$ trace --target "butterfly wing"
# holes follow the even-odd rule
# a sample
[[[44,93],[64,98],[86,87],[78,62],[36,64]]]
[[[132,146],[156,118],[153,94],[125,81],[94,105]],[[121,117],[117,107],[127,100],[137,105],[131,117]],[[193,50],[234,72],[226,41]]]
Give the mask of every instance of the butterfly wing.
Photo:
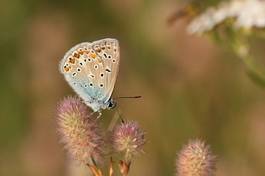
[[[103,70],[100,69],[100,79],[99,79],[103,85],[104,95],[104,99],[102,100],[106,103],[110,98],[114,88],[117,76],[119,69],[120,55],[119,44],[117,40],[116,39],[112,39],[106,38],[108,39],[99,40],[92,43],[92,47],[98,56],[100,56],[103,66]]]
[[[75,46],[66,53],[60,64],[60,71],[64,74],[65,78],[70,85],[75,91],[85,102],[89,106],[95,111],[106,108],[107,104],[106,104],[110,97],[113,90],[118,70],[119,58],[119,54],[118,55],[118,60],[114,55],[110,57],[115,59],[114,63],[108,56],[113,52],[115,47],[116,52],[114,53],[119,53],[118,42],[117,40],[113,39],[104,39],[91,43],[85,42]],[[100,49],[102,45],[102,52],[97,48],[99,42]],[[108,55],[106,60],[105,55]]]

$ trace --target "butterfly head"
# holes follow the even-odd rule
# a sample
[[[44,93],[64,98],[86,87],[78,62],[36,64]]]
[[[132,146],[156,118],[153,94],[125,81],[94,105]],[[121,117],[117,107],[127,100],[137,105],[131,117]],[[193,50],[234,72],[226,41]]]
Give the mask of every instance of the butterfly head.
[[[112,109],[116,107],[117,103],[118,102],[114,101],[111,97],[111,99],[109,99],[107,109]]]

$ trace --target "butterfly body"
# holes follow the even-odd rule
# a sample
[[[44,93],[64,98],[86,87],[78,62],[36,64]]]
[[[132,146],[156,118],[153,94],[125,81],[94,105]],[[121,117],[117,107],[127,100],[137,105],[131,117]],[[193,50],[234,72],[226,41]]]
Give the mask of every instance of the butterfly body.
[[[67,52],[59,64],[59,68],[61,72],[64,76],[66,80],[73,89],[84,101],[84,102],[96,112],[114,107],[115,103],[111,97],[117,77],[119,66],[120,57],[118,40],[114,39],[108,38],[92,42],[84,42],[76,45]]]

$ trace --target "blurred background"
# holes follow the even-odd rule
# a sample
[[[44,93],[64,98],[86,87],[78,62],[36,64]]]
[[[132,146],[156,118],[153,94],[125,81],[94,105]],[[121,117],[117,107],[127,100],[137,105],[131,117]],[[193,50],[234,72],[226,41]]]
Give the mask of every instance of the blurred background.
[[[58,140],[56,129],[55,115],[57,102],[65,96],[75,94],[58,71],[58,64],[65,52],[75,44],[85,41],[92,41],[108,37],[116,38],[120,41],[121,53],[121,59],[120,70],[115,88],[114,95],[124,96],[143,95],[143,99],[131,100],[122,100],[118,102],[125,118],[138,121],[142,128],[146,130],[148,142],[145,147],[145,154],[136,158],[132,166],[130,175],[148,175],[153,176],[174,175],[176,154],[189,139],[198,138],[206,140],[211,146],[214,153],[218,155],[217,176],[257,176],[265,174],[265,136],[265,89],[255,84],[246,74],[241,61],[236,56],[220,47],[206,37],[197,37],[188,35],[186,31],[187,21],[181,20],[172,26],[168,26],[167,21],[168,17],[178,9],[180,1],[174,0],[117,0],[83,1],[43,0],[1,0],[0,5],[0,79],[1,83],[0,90],[0,176],[53,176],[64,175],[69,176],[87,175],[86,170],[76,165],[71,164]],[[264,40],[253,39],[253,45],[261,60],[265,57]],[[102,120],[106,123],[112,118],[114,111],[103,113]]]

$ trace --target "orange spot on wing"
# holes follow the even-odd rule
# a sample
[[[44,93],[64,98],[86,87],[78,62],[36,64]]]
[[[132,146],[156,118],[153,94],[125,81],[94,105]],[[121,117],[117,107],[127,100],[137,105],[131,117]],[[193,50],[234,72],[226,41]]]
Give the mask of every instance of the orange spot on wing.
[[[66,72],[70,71],[71,67],[64,67],[64,71]]]
[[[78,52],[78,54],[83,55],[84,53],[84,51],[82,50]]]
[[[74,55],[73,56],[77,58],[81,57],[80,56],[78,53],[74,53]]]
[[[90,56],[91,57],[94,59],[96,58],[96,54],[95,53],[91,53]]]
[[[75,59],[73,58],[69,58],[69,63],[74,64],[75,63]]]

